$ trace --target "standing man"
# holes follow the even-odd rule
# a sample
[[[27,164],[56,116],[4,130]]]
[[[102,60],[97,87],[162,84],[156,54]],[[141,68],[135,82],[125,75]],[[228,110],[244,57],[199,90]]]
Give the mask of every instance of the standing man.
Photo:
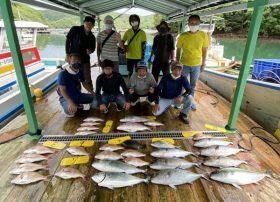
[[[200,72],[204,71],[206,59],[208,44],[208,38],[207,33],[200,31],[199,32],[200,18],[198,15],[191,15],[188,20],[189,31],[181,34],[180,35],[177,42],[176,60],[181,62],[184,66],[183,67],[183,74],[187,79],[190,75],[191,94],[194,98],[195,89],[199,78]],[[191,109],[196,110],[196,106],[194,102]],[[180,53],[182,48],[182,54]]]
[[[189,124],[189,120],[188,115],[192,104],[193,98],[190,94],[190,86],[187,79],[182,75],[182,71],[183,65],[179,63],[176,62],[171,64],[172,68],[172,73],[170,74],[165,75],[161,80],[157,88],[160,97],[159,101],[157,98],[155,106],[153,108],[153,114],[156,116],[160,115],[166,111],[171,105],[175,105],[177,108],[183,104],[183,108],[180,113],[179,118],[183,123],[188,124]],[[185,90],[185,93],[181,94],[183,89]]]
[[[118,72],[119,72],[119,65],[118,50],[118,46],[123,49],[123,44],[121,40],[121,35],[118,33],[112,30],[114,23],[112,16],[108,15],[104,18],[105,30],[101,32],[97,35],[97,57],[99,66],[101,66],[101,62],[106,59],[113,61],[114,65],[114,67],[113,71]]]
[[[157,83],[158,81],[158,77],[160,73],[161,70],[164,76],[170,73],[170,61],[168,60],[174,61],[174,51],[175,49],[173,36],[169,33],[170,29],[168,26],[167,22],[163,21],[156,27],[159,33],[159,34],[154,37],[154,39],[151,54],[149,59],[148,62],[151,63],[151,60],[154,53],[155,57],[153,61],[152,69],[152,73],[156,81]]]
[[[129,77],[131,76],[139,61],[144,60],[145,51],[146,47],[146,35],[144,31],[139,28],[140,24],[140,20],[139,16],[134,14],[135,15],[130,15],[129,20],[129,22],[132,27],[132,28],[126,31],[124,35],[122,40],[124,44],[127,42],[127,44],[125,47],[127,62],[127,70],[129,73]]]
[[[95,50],[95,45],[96,41],[94,36],[91,31],[94,26],[95,22],[95,19],[89,16],[86,16],[84,20],[84,24],[80,26],[73,26],[70,30],[66,37],[66,42],[65,46],[66,52],[66,62],[70,63],[69,62],[69,55],[72,53],[79,53],[81,57],[82,71],[84,75],[85,81],[86,82],[91,86],[91,90],[93,90],[92,79],[91,81],[90,60],[90,54],[94,52]]]

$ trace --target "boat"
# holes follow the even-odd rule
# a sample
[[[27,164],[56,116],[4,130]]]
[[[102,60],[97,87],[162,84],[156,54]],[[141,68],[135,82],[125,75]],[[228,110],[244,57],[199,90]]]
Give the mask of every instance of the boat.
[[[55,84],[59,70],[55,68],[58,63],[62,62],[62,59],[48,59],[42,60],[40,56],[39,52],[36,46],[37,29],[41,28],[45,28],[46,26],[42,24],[37,22],[19,21],[15,21],[18,36],[23,57],[25,70],[27,75],[29,84],[32,89],[31,91],[32,93],[35,87],[40,89],[44,92],[48,90],[52,86]],[[21,97],[17,81],[13,63],[10,50],[7,41],[7,37],[5,33],[5,29],[3,21],[1,19],[0,24],[0,92],[0,127],[4,125],[9,119],[23,108],[23,104],[21,100]],[[31,94],[34,96],[34,93]]]

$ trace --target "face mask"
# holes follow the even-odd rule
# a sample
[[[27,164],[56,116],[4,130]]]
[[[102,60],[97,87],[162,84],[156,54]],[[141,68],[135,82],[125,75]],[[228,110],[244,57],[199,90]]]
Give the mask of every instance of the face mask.
[[[199,25],[194,25],[196,26],[189,26],[189,28],[190,32],[194,32],[193,33],[199,30]]]
[[[79,74],[77,73],[80,71],[75,72],[75,71],[71,69],[70,65],[66,66],[66,68],[67,72],[73,75]]]
[[[105,24],[105,28],[108,29],[112,29],[113,28],[113,24]]]
[[[139,22],[137,21],[132,21],[131,24],[134,28],[135,27],[139,25]]]
[[[76,68],[74,69],[79,70],[81,68],[81,64],[79,63],[73,63],[75,64],[71,64],[72,68]]]
[[[164,27],[160,27],[159,31],[161,35],[162,34],[166,34],[167,33],[167,29]]]
[[[171,73],[171,77],[175,80],[181,77],[181,75],[180,75],[176,77],[172,74]]]
[[[140,79],[145,79],[146,78],[146,74],[144,77],[140,77],[139,75],[136,76]]]

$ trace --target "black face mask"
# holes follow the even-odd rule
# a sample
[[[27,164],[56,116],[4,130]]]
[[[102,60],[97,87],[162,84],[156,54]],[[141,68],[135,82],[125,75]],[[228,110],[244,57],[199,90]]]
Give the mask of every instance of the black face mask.
[[[166,34],[167,32],[167,28],[163,27],[160,27],[159,32],[161,34]]]
[[[80,70],[81,68],[81,64],[79,63],[75,63],[71,64],[71,67],[77,70]]]

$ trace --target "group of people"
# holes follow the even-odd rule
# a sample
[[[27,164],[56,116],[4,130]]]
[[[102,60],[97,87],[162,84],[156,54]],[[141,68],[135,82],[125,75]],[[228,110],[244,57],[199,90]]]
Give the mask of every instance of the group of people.
[[[83,26],[73,26],[67,35],[65,49],[66,47],[66,56],[65,60],[69,63],[65,70],[61,71],[58,77],[58,86],[57,91],[59,95],[59,100],[67,117],[73,117],[77,111],[84,104],[90,104],[92,108],[98,109],[103,113],[107,113],[112,102],[116,103],[117,111],[128,110],[139,103],[142,97],[146,97],[146,99],[152,106],[152,113],[157,116],[163,113],[171,106],[181,109],[179,117],[181,121],[187,124],[189,123],[189,112],[191,109],[196,110],[194,99],[195,88],[199,77],[199,73],[204,70],[208,44],[208,38],[207,34],[199,30],[200,18],[196,15],[190,16],[188,20],[189,31],[180,34],[176,43],[176,57],[175,54],[175,45],[173,37],[170,33],[170,29],[167,23],[163,21],[157,26],[158,34],[154,37],[151,54],[147,62],[152,63],[152,73],[148,72],[147,64],[143,62],[145,53],[146,43],[146,34],[140,27],[140,19],[138,15],[130,15],[129,20],[131,28],[126,31],[121,39],[121,34],[113,30],[114,26],[114,19],[109,15],[104,18],[105,30],[98,33],[96,39],[91,30],[95,24],[95,19],[89,16],[85,17]],[[94,52],[96,47],[97,61],[102,68],[102,72],[96,79],[96,88],[94,92],[91,76],[90,54]],[[119,49],[123,49],[126,54],[127,66],[129,78],[127,85],[119,71]],[[89,93],[81,93],[82,85]],[[162,78],[158,82],[160,72],[162,72]]]

